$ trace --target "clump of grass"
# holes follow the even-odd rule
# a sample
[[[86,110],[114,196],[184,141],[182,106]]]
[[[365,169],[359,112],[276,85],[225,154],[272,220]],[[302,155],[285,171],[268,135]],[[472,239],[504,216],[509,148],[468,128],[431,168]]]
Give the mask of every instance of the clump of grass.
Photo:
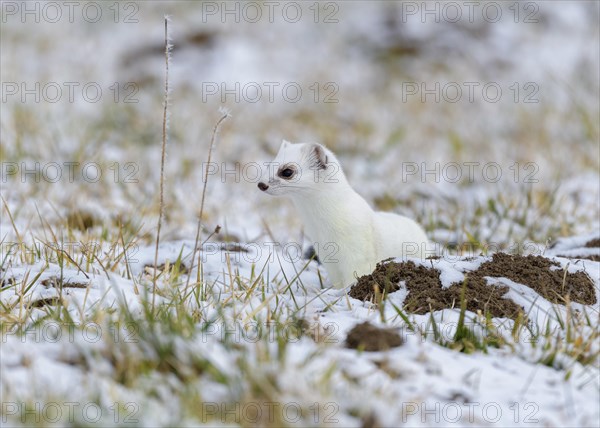
[[[599,314],[591,315],[584,308],[583,312],[573,310],[571,301],[567,301],[562,311],[556,304],[553,308],[553,318],[558,325],[552,326],[549,321],[544,328],[531,332],[530,341],[534,347],[539,347],[541,354],[538,360],[542,364],[559,369],[566,369],[566,377],[570,376],[570,371],[573,365],[577,362],[585,366],[600,368],[600,348],[598,344],[600,337]]]
[[[514,320],[500,322],[488,313],[478,313],[469,320],[467,309],[466,289],[469,285],[465,279],[461,292],[459,316],[453,335],[449,337],[443,334],[444,325],[435,319],[433,308],[429,313],[427,325],[423,328],[406,313],[388,300],[381,300],[380,307],[390,303],[397,316],[401,318],[409,331],[418,333],[423,339],[432,341],[438,345],[464,353],[482,352],[487,353],[492,349],[507,349],[537,363],[560,370],[564,370],[566,380],[570,377],[575,364],[599,368],[600,350],[598,343],[600,337],[599,316],[597,312],[590,316],[588,309],[574,310],[569,298],[562,304],[553,304],[545,325],[539,325],[526,314],[521,311]]]

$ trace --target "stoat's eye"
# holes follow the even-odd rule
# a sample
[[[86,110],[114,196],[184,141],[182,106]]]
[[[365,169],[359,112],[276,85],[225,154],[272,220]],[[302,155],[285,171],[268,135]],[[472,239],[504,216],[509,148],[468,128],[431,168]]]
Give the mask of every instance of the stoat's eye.
[[[290,168],[285,168],[279,172],[279,176],[283,178],[287,179],[291,178],[294,174],[294,170]]]

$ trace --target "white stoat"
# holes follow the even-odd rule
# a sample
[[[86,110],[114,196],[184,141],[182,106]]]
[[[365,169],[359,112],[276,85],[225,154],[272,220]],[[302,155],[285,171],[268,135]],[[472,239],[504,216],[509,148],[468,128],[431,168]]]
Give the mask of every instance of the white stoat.
[[[424,258],[428,240],[422,228],[414,220],[392,213],[374,211],[362,197],[351,188],[335,155],[324,146],[316,143],[294,144],[284,141],[268,172],[268,178],[263,173],[262,181],[258,183],[259,189],[270,195],[290,197],[304,225],[306,233],[312,242],[319,259],[326,269],[334,286],[340,288],[351,284],[359,276],[371,273],[379,262],[387,258],[408,256]]]

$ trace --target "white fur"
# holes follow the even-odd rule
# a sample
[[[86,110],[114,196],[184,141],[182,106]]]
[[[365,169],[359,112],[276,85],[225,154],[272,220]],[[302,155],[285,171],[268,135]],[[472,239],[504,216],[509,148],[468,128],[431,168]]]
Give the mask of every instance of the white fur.
[[[285,196],[291,198],[299,215],[305,226],[305,232],[311,240],[321,262],[325,267],[334,286],[339,288],[349,285],[359,276],[371,273],[379,261],[392,257],[424,257],[428,240],[421,227],[411,219],[393,213],[373,211],[366,201],[350,187],[335,155],[321,144],[294,144],[284,141],[268,173],[264,173],[260,186],[269,185],[264,191],[270,195]],[[287,180],[277,175],[279,171],[283,171],[287,166],[295,169],[298,173],[291,179]]]

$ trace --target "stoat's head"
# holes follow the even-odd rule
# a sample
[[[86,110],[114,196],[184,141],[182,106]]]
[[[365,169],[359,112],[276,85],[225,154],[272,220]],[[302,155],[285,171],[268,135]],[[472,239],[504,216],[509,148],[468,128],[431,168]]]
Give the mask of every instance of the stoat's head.
[[[284,140],[275,159],[271,162],[265,164],[261,180],[258,184],[259,189],[270,195],[285,195],[289,196],[300,195],[307,195],[313,192],[320,192],[331,189],[339,183],[345,183],[345,179],[338,161],[331,151],[321,144],[313,143],[304,143],[294,144]]]

